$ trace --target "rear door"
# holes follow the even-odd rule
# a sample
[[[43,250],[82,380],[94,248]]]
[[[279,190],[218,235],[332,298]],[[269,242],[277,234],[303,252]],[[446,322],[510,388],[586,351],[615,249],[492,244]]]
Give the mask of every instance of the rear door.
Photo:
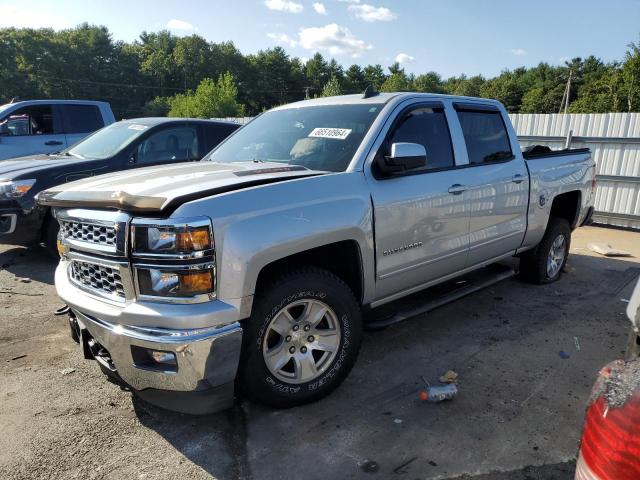
[[[95,105],[69,104],[64,104],[59,106],[63,114],[63,122],[66,141],[69,146],[76,143],[88,135],[104,126],[104,121],[99,108]]]
[[[61,114],[58,105],[39,103],[34,105],[26,106],[15,110],[6,115],[0,122],[2,122],[0,144],[0,159],[37,154],[58,152],[66,147],[66,140],[63,130]]]
[[[519,153],[517,144],[513,145],[502,113],[498,108],[488,104],[453,103],[465,143],[469,162],[459,180],[464,190],[463,196],[468,202],[470,210],[469,251],[468,267],[515,251],[521,245],[526,231],[529,187],[529,175],[524,161]]]
[[[438,102],[412,104],[400,112],[394,121],[377,155],[387,155],[392,143],[399,142],[418,143],[424,145],[427,153],[427,164],[425,168],[387,177],[376,174],[375,164],[371,166],[371,177],[370,186],[375,218],[376,284],[376,297],[382,298],[423,285],[431,281],[458,271],[465,267],[468,244],[469,215],[466,208],[464,196],[449,192],[458,182],[459,173],[449,128],[447,114],[442,103]]]

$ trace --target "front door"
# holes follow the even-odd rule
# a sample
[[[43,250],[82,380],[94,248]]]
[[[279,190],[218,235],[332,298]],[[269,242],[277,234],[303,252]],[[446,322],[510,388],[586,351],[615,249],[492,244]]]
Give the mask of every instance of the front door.
[[[1,120],[2,126],[0,133],[0,159],[4,159],[36,154],[43,154],[57,152],[67,147],[66,139],[62,129],[62,124],[56,105],[38,104],[16,109]]]
[[[451,138],[443,105],[436,103],[411,107],[400,114],[382,146],[379,155],[387,154],[391,144],[399,142],[418,143],[424,145],[427,153],[427,164],[425,168],[388,177],[376,175],[371,179],[371,192],[375,218],[377,298],[384,298],[460,270],[465,266],[468,246],[469,216],[464,196],[456,192],[455,187],[459,173],[455,168],[455,161]]]

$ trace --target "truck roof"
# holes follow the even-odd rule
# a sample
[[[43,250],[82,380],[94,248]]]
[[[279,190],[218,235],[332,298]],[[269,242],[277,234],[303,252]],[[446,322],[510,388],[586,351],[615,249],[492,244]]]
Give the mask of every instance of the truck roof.
[[[138,118],[133,118],[120,120],[123,123],[130,123],[143,125],[151,127],[159,124],[163,124],[177,122],[183,123],[186,122],[198,123],[217,124],[240,126],[238,123],[229,121],[215,120],[196,118],[170,117],[142,117]]]
[[[71,100],[49,99],[41,99],[37,100],[22,100],[11,103],[4,105],[24,105],[47,104],[66,104],[99,105],[110,106],[108,102],[101,101],[87,100]]]
[[[496,100],[476,97],[471,97],[431,93],[409,92],[393,92],[389,93],[381,93],[364,99],[362,94],[356,94],[317,98],[295,102],[275,108],[274,110],[283,109],[294,107],[297,108],[301,107],[325,105],[366,104],[378,105],[385,104],[394,99],[400,101],[404,99],[420,97],[431,100],[445,99],[457,101],[472,101],[490,104],[498,106],[502,104]]]

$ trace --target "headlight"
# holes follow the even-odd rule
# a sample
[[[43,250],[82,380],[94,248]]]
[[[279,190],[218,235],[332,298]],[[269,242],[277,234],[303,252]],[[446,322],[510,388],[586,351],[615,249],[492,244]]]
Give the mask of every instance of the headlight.
[[[188,299],[204,295],[212,299],[215,289],[215,268],[213,264],[203,264],[191,266],[136,266],[136,272],[139,295],[150,297],[165,297],[169,299]]]
[[[203,257],[213,250],[214,246],[210,220],[206,219],[199,219],[170,224],[166,221],[155,223],[143,223],[144,219],[137,219],[133,225],[133,255],[145,256],[146,253],[155,256],[172,256],[198,258]]]
[[[138,296],[142,299],[152,301],[163,301],[177,303],[208,301],[215,298],[216,286],[215,253],[211,221],[207,216],[198,218],[153,220],[140,218],[132,220],[132,240],[133,268],[135,272]]]
[[[0,180],[0,197],[7,199],[12,199],[19,198],[23,196],[32,188],[35,183],[36,179],[29,179],[25,180]]]

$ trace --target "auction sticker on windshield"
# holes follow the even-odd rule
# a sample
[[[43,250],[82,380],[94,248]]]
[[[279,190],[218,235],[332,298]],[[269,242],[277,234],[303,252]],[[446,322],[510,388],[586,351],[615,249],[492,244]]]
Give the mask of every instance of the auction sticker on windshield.
[[[353,129],[332,128],[315,128],[309,133],[308,137],[319,138],[327,138],[345,140],[351,132]]]
[[[134,124],[128,126],[128,129],[142,131],[147,129],[148,127],[144,125]]]

